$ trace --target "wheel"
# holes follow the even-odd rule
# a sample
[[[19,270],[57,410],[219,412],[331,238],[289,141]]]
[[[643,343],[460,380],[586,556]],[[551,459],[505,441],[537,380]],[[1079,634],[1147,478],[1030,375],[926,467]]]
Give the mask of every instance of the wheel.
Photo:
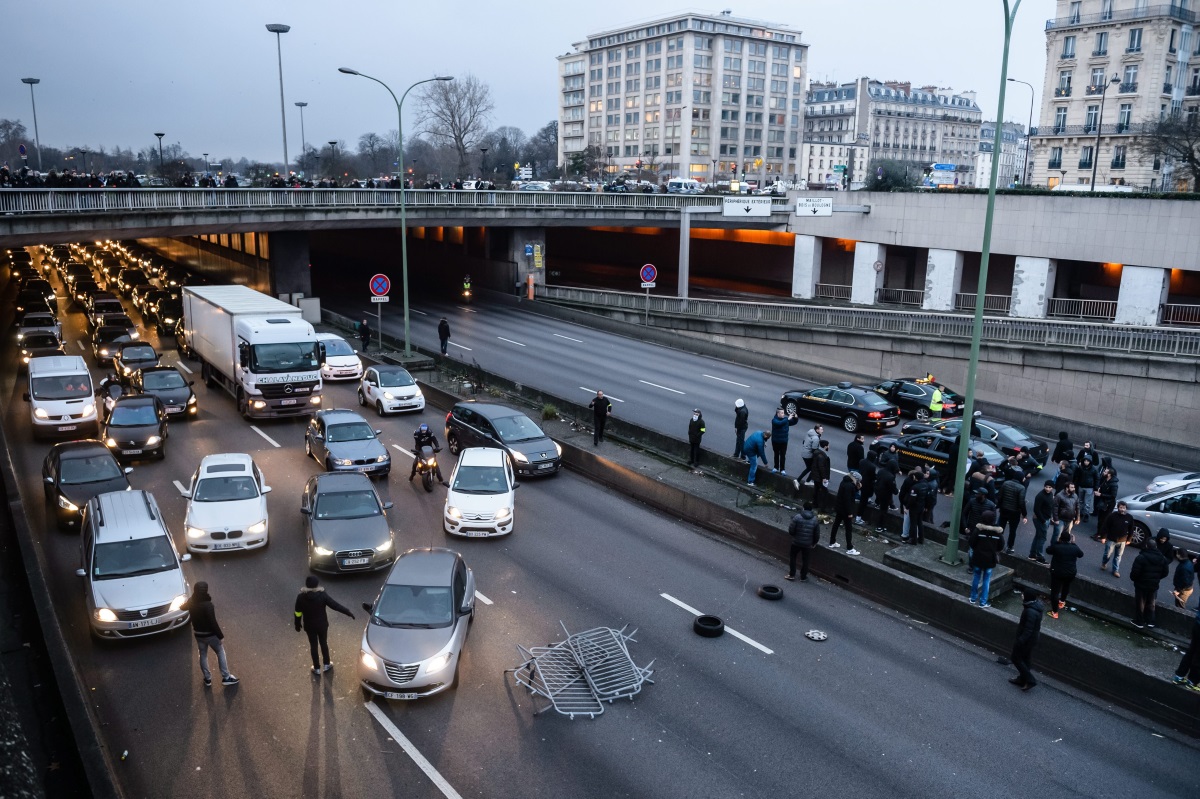
[[[774,601],[783,599],[783,591],[779,586],[767,584],[761,586],[757,591],[758,596],[764,599]]]
[[[859,422],[856,416],[849,414],[842,421],[843,429],[849,432],[854,433],[857,429],[859,425]]]
[[[357,391],[357,397],[360,407],[366,407],[366,402],[361,386]]]
[[[311,443],[307,436],[305,438],[305,453],[307,457],[312,457],[312,452]]]
[[[793,400],[789,400],[784,407],[786,412],[789,416],[797,414],[797,403]]]
[[[376,408],[377,414],[381,417],[387,416],[386,415],[381,401],[376,401]]]
[[[931,413],[929,409],[925,408],[918,408],[915,414],[915,418],[918,422],[927,423],[931,418]]]
[[[201,369],[202,373],[202,378],[206,387],[211,388],[215,388],[215,379],[213,378],[211,370],[207,363],[202,363]]]
[[[422,474],[422,482],[424,489],[428,492],[432,492],[433,488],[433,475],[431,471],[427,470]]]
[[[324,467],[327,472],[333,472],[333,465],[331,460],[327,457],[324,463]]]
[[[458,440],[455,435],[452,434],[447,437],[447,445],[451,453],[457,456],[460,452],[461,448]]]
[[[693,627],[694,632],[702,637],[713,638],[721,636],[724,632],[724,622],[718,617],[710,615],[701,615],[694,620]]]
[[[1130,544],[1134,547],[1137,548],[1142,548],[1147,542],[1151,540],[1151,534],[1149,528],[1141,522],[1134,521]]]

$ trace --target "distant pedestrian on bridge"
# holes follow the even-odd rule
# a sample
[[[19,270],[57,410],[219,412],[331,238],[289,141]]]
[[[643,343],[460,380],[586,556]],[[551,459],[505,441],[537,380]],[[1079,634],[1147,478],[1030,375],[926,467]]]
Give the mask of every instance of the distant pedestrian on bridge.
[[[612,404],[604,395],[603,390],[597,390],[596,395],[589,404],[589,408],[593,410],[593,445],[596,446],[604,440],[604,429],[608,418],[612,413]]]
[[[451,337],[450,327],[445,316],[443,316],[440,321],[438,327],[438,333],[440,345],[440,351],[443,356],[447,355],[448,342]]]

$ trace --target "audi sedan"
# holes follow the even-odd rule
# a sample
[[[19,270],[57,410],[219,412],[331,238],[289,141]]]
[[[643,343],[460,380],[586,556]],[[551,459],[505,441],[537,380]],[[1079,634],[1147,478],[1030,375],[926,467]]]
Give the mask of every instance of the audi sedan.
[[[355,471],[370,475],[380,475],[386,477],[390,472],[391,462],[389,454],[378,437],[382,431],[374,429],[358,414],[344,409],[319,410],[314,416],[305,431],[305,452],[329,471]]]
[[[129,490],[130,486],[127,476],[132,471],[132,467],[122,467],[104,443],[98,440],[76,440],[56,443],[44,459],[42,471],[46,500],[53,507],[59,529],[66,530],[77,526],[82,508],[94,497],[104,493]]]
[[[385,511],[392,507],[392,502],[382,502],[366,475],[350,473],[324,473],[308,479],[302,494],[301,505],[307,542],[309,570],[338,573],[378,570],[389,566],[395,558],[394,540]]]
[[[362,604],[370,617],[362,638],[358,674],[364,694],[392,700],[411,700],[434,695],[455,685],[458,663],[475,613],[475,579],[460,554],[444,548],[410,549],[397,559],[374,602]]]
[[[841,382],[834,386],[821,387],[809,390],[795,390],[784,393],[779,404],[789,415],[793,414],[831,420],[839,424],[847,431],[853,433],[861,428],[880,429],[896,426],[899,420],[899,410],[895,405],[882,398],[871,388]]]
[[[197,400],[192,388],[194,381],[186,380],[176,368],[168,366],[155,366],[147,368],[143,368],[134,373],[131,380],[132,388],[140,394],[155,396],[161,401],[168,415],[190,420],[196,418],[198,410]]]

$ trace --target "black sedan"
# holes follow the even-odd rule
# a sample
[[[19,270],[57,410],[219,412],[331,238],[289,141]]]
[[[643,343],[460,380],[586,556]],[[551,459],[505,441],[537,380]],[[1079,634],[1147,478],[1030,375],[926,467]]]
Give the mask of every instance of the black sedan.
[[[901,470],[907,472],[924,464],[943,473],[948,467],[954,436],[932,432],[907,435],[887,435],[876,437],[870,446],[870,450],[879,453],[886,451],[894,443],[897,447]],[[971,444],[972,451],[983,454],[988,463],[997,467],[1007,459],[992,446],[976,439]]]
[[[47,331],[36,331],[28,334],[22,339],[20,346],[20,370],[25,370],[32,359],[37,357],[57,355],[64,355],[65,351],[62,342],[54,333]]]
[[[129,467],[122,468],[109,449],[100,440],[77,440],[54,444],[44,461],[42,471],[46,501],[53,506],[59,528],[64,530],[74,527],[78,522],[81,510],[91,498],[103,493],[128,490],[129,486],[127,476],[133,469]]]
[[[447,446],[456,455],[466,447],[491,447],[505,450],[518,474],[530,476],[555,474],[561,466],[561,447],[551,439],[527,416],[519,411],[498,404],[466,402],[456,404],[446,416],[445,427]]]
[[[138,370],[152,367],[158,364],[159,356],[150,344],[138,341],[129,341],[118,345],[113,355],[113,365],[120,381],[128,386],[133,376]]]
[[[118,397],[103,425],[101,437],[104,443],[118,458],[154,457],[160,460],[165,457],[164,447],[167,436],[166,412],[158,398],[152,396],[135,395]]]
[[[902,414],[910,416],[921,422],[927,422],[933,417],[930,408],[935,388],[941,392],[943,403],[942,417],[961,416],[964,398],[944,385],[935,382],[928,378],[895,378],[879,384],[873,388],[879,395],[898,406]]]
[[[976,416],[971,431],[972,437],[981,439],[1003,452],[1006,456],[1016,454],[1018,450],[1029,453],[1036,460],[1044,466],[1049,455],[1048,446],[1020,428],[1004,423]],[[961,426],[961,419],[950,419],[937,423],[929,424],[911,423],[904,426],[901,433],[913,433],[929,431],[944,432],[953,435],[958,434]]]
[[[133,341],[126,328],[119,326],[102,326],[96,328],[92,336],[92,349],[97,362],[102,365],[112,363],[114,355],[120,344]]]
[[[133,374],[131,384],[134,390],[141,394],[155,396],[162,402],[168,416],[189,419],[195,419],[198,412],[197,400],[192,388],[194,381],[186,380],[176,368],[168,366],[154,366],[143,368]]]
[[[784,393],[779,404],[787,413],[836,421],[848,432],[855,432],[862,428],[882,430],[897,425],[899,420],[898,408],[878,395],[872,388],[842,382],[834,386],[828,386],[807,390],[795,390]]]
[[[182,301],[176,297],[169,297],[159,301],[155,307],[154,314],[157,331],[160,336],[165,336],[170,334],[175,330],[176,324],[182,320]]]

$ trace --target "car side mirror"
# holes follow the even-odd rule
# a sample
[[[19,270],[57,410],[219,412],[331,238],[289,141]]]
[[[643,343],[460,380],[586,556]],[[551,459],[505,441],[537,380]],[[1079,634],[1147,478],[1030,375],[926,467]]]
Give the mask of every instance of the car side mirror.
[[[321,433],[314,433],[313,436],[314,440],[320,441],[324,441],[324,435]]]
[[[188,562],[192,559],[192,555],[189,553],[184,553],[180,558],[181,563]]]
[[[522,486],[520,485],[522,484],[514,482],[512,485],[512,489],[516,489]]]
[[[460,615],[465,615],[469,614],[472,610],[472,606],[470,601],[464,603],[460,610]]]
[[[30,402],[31,400],[29,392],[23,392],[22,397],[22,399],[26,402]]]
[[[382,434],[382,433],[381,429],[375,429],[374,432],[376,436],[378,436]]]
[[[85,570],[81,568],[80,568],[75,571],[76,576],[81,577],[86,577],[86,573],[87,574]]]
[[[45,477],[44,480],[45,483],[53,485],[55,481],[54,482],[54,478],[50,477]]]
[[[361,605],[364,611],[368,612],[368,613],[372,612],[372,605],[364,601]]]
[[[300,512],[304,515],[310,515],[312,511],[311,510],[310,508],[305,507],[301,507]]]
[[[123,473],[127,475],[132,473],[134,469],[128,466],[123,469]]]
[[[388,502],[384,502],[382,506],[384,510],[388,510],[392,508],[394,504],[392,501],[386,501]]]
[[[270,486],[265,486],[261,489],[261,493],[264,494],[270,493],[272,491],[272,487]]]

